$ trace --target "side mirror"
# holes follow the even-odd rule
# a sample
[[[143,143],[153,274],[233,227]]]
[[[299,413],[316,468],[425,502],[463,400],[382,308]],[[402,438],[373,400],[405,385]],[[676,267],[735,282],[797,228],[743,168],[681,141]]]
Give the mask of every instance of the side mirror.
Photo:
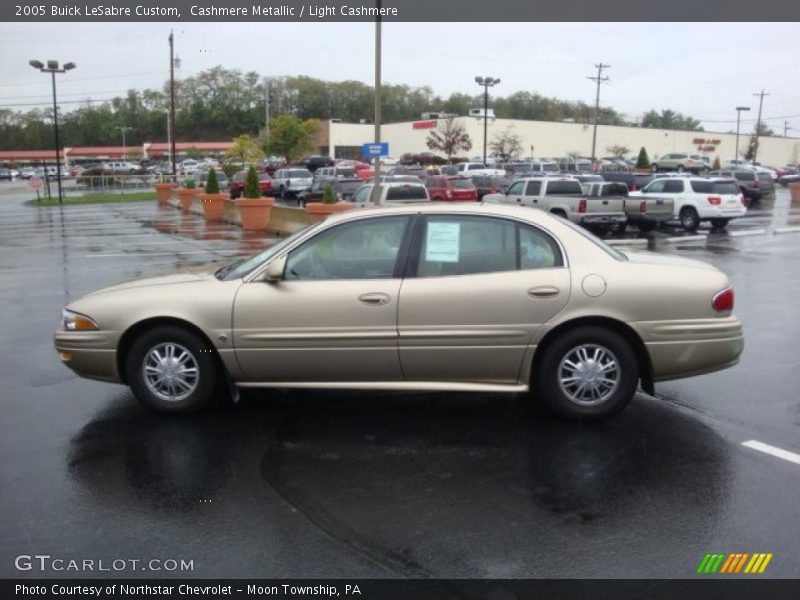
[[[267,267],[263,280],[270,283],[276,283],[282,280],[286,264],[286,257],[285,255],[272,261]]]

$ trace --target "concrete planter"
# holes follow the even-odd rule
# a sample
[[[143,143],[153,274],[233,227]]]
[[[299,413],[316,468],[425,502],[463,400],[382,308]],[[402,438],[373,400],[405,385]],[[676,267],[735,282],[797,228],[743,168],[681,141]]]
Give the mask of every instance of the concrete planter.
[[[180,188],[177,192],[178,197],[180,201],[182,211],[185,213],[189,213],[193,202],[195,198],[196,194],[195,189],[189,188]]]
[[[166,206],[171,196],[173,190],[177,187],[175,183],[160,183],[153,186],[155,187],[158,203],[160,205]]]
[[[317,202],[307,203],[305,206],[305,210],[313,222],[318,222],[323,220],[328,216],[334,213],[352,209],[354,205],[352,202],[340,201],[333,204],[328,204]]]
[[[788,185],[791,197],[791,203],[795,205],[800,205],[800,183],[791,183]]]
[[[218,193],[216,194],[204,194],[201,196],[203,212],[207,221],[219,221],[223,214],[226,200],[228,199],[228,195],[223,193]]]
[[[242,228],[245,230],[265,230],[270,220],[274,199],[262,197],[257,199],[245,198],[239,198],[234,201],[240,216]]]

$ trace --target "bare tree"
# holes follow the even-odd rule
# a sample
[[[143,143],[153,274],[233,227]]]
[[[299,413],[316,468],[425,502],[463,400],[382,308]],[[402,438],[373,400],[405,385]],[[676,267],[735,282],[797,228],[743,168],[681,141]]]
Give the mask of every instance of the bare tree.
[[[522,145],[520,136],[513,132],[512,128],[509,127],[503,131],[495,134],[492,141],[489,146],[492,151],[495,155],[499,156],[502,161],[507,161],[521,153],[522,149]]]
[[[439,151],[445,154],[449,164],[453,156],[460,151],[468,152],[472,147],[472,143],[470,138],[463,125],[455,122],[454,117],[450,117],[440,121],[436,129],[430,132],[426,141],[427,146],[430,150]]]
[[[606,151],[610,153],[613,157],[618,158],[623,158],[632,151],[626,146],[624,145],[614,145],[606,147]]]

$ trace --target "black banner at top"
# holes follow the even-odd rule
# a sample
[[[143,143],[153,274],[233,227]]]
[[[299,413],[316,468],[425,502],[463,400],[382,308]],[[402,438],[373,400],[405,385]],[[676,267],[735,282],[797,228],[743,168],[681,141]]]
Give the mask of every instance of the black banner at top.
[[[486,0],[310,0],[197,0],[13,0],[0,3],[0,21],[15,22],[221,22],[341,22],[374,21],[378,16],[388,22],[627,22],[754,22],[780,22],[800,20],[800,3],[795,0],[762,0],[756,4],[749,0],[671,0],[667,2],[644,2],[640,0]]]

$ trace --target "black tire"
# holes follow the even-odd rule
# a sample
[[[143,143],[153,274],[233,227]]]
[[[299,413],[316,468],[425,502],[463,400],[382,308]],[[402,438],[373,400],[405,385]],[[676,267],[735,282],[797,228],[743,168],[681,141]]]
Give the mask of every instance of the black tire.
[[[638,223],[638,227],[639,231],[644,232],[648,232],[652,231],[657,227],[657,223],[649,221],[643,221]]]
[[[617,223],[610,226],[610,230],[612,234],[617,235],[622,235],[626,232],[627,228],[627,222],[623,222],[621,223]]]
[[[724,229],[729,223],[730,219],[726,218],[715,218],[710,220],[713,227],[717,229]]]
[[[685,230],[689,232],[695,232],[699,226],[699,217],[697,211],[692,207],[688,206],[681,209],[680,214],[680,221]]]
[[[615,331],[599,326],[582,326],[565,332],[547,346],[535,372],[532,376],[535,398],[543,400],[552,411],[564,418],[596,421],[606,419],[618,413],[629,403],[636,391],[639,378],[639,367],[635,353],[626,339]],[[595,400],[582,401],[567,394],[566,387],[560,383],[560,375],[566,375],[569,368],[561,365],[579,348],[585,348],[595,357],[594,349],[601,348],[617,367],[614,387],[608,390]],[[591,369],[591,361],[587,361]]]
[[[126,379],[131,389],[139,401],[157,412],[179,414],[195,412],[207,406],[213,397],[219,377],[218,366],[213,349],[197,335],[186,329],[175,326],[165,326],[151,329],[144,332],[133,342],[125,362]],[[145,380],[145,362],[152,350],[158,349],[167,352],[166,345],[173,345],[177,352],[186,350],[192,360],[187,364],[196,366],[196,380],[192,382],[193,388],[187,396],[171,400],[159,397]]]
[[[282,184],[279,189],[279,194],[281,202],[286,200],[286,192],[285,188]]]
[[[561,210],[554,210],[550,212],[552,213],[551,214],[557,217],[565,219],[567,218],[567,216],[565,212]]]

